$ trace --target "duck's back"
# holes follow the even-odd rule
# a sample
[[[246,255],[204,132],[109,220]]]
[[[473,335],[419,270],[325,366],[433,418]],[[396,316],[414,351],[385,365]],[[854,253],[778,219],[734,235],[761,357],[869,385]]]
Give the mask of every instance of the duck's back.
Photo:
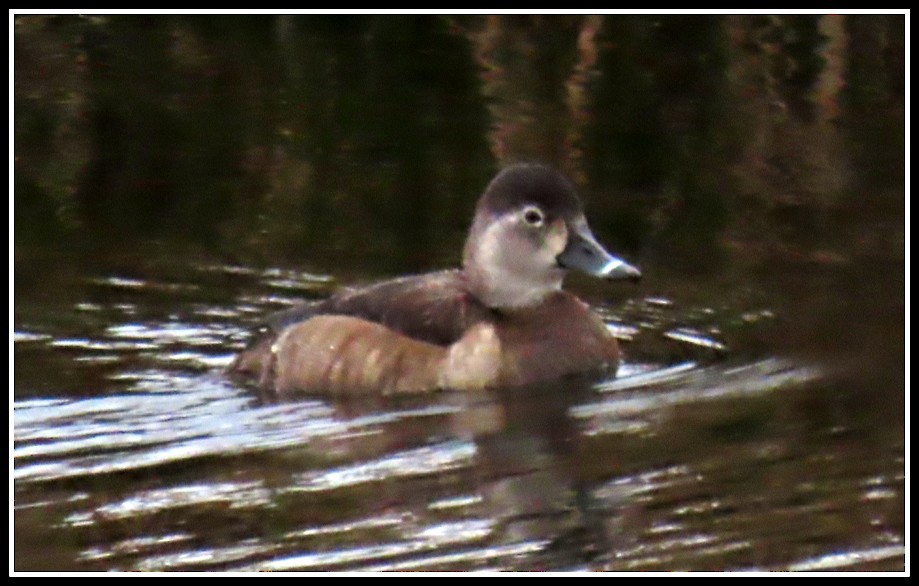
[[[447,347],[460,338],[469,326],[487,317],[489,310],[468,294],[464,286],[462,273],[458,269],[411,276],[386,281],[362,288],[342,291],[325,300],[303,304],[270,316],[264,325],[277,334],[294,324],[319,315],[341,315],[354,317],[382,325],[413,339]]]

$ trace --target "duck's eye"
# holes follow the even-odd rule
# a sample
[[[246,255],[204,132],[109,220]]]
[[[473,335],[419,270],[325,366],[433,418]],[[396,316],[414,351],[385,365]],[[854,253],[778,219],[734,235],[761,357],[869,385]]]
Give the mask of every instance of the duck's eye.
[[[524,210],[523,215],[524,220],[530,225],[538,227],[542,225],[544,221],[544,215],[541,210],[535,207],[529,207]]]

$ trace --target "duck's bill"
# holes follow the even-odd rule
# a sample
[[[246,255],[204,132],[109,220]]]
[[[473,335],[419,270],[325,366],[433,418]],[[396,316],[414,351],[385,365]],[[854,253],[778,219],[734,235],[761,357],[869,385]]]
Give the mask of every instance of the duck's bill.
[[[559,265],[567,269],[575,269],[597,277],[613,280],[629,280],[635,282],[641,279],[641,272],[635,267],[623,260],[610,254],[595,238],[586,223],[569,228],[568,242],[566,248],[557,258]]]

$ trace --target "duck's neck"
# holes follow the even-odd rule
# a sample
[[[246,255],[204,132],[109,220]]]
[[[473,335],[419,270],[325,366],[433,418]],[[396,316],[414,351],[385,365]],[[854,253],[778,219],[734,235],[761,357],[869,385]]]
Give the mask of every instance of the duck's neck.
[[[541,305],[550,295],[561,290],[562,282],[560,278],[550,282],[521,279],[519,275],[505,274],[501,271],[493,271],[464,268],[464,274],[468,290],[473,295],[487,307],[498,310],[509,310],[530,308]]]

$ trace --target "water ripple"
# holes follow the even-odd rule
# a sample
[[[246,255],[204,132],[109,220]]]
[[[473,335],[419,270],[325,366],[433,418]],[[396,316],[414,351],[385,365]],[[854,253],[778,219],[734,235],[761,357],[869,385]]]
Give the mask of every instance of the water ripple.
[[[31,482],[119,472],[204,457],[218,457],[271,450],[308,443],[310,439],[348,432],[350,425],[332,418],[332,409],[318,401],[250,408],[252,397],[228,384],[203,377],[190,377],[187,384],[196,388],[195,392],[121,395],[91,399],[22,401],[14,404],[14,478],[19,482]],[[174,386],[179,378],[170,381]]]
[[[305,474],[298,483],[301,490],[316,491],[333,490],[388,478],[425,475],[471,465],[477,451],[474,443],[463,441],[449,441],[443,443],[392,454],[377,460],[350,465],[340,468]]]

